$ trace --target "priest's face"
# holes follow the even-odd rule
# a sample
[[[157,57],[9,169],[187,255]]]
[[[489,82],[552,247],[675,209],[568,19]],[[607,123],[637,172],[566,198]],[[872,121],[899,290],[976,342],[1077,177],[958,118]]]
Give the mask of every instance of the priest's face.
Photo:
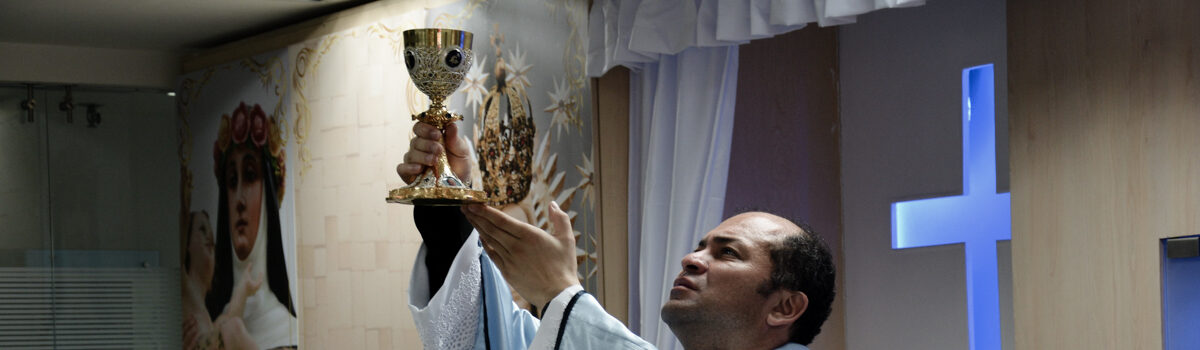
[[[703,324],[721,327],[742,327],[764,322],[767,297],[756,290],[768,281],[772,266],[769,249],[771,244],[789,232],[788,227],[793,225],[785,219],[765,213],[745,213],[726,220],[704,236],[695,251],[682,258],[682,270],[670,291],[669,298],[664,304],[661,311],[662,318],[678,334],[681,329]]]

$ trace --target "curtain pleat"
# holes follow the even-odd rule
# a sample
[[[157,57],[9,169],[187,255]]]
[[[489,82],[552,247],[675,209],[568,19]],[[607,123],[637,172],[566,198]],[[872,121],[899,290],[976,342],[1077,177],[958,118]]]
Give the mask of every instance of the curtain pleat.
[[[736,45],[755,39],[770,37],[802,28],[812,22],[824,27],[854,23],[855,16],[882,9],[923,5],[923,0],[602,0],[593,1],[589,27],[588,74],[596,78],[613,67],[621,65],[637,70],[639,64],[656,61],[663,55],[675,55],[688,48]]]

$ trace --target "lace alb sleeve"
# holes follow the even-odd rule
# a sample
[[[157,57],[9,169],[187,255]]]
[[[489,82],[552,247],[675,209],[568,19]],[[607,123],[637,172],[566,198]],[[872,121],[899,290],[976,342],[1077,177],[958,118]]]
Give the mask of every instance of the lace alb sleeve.
[[[409,286],[409,307],[422,342],[426,349],[446,349],[450,350],[471,349],[475,344],[480,319],[481,291],[481,263],[479,258],[482,250],[478,243],[478,234],[473,232],[459,250],[442,286],[433,297],[429,295],[428,269],[424,265],[426,250],[423,244],[417,255]]]

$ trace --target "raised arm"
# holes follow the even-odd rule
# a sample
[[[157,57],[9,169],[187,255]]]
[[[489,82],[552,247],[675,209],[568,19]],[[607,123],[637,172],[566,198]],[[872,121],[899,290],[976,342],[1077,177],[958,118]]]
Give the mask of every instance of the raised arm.
[[[654,347],[628,330],[621,322],[605,312],[596,299],[584,292],[576,277],[575,242],[569,217],[553,202],[550,208],[551,233],[512,218],[496,209],[480,205],[463,207],[467,217],[479,231],[485,249],[504,275],[517,291],[544,310],[542,323],[530,345],[530,349],[653,349]]]
[[[443,283],[456,254],[473,229],[459,210],[452,207],[439,207],[418,206],[414,207],[414,221],[421,235],[426,249],[425,262],[428,272],[429,296],[437,293]],[[445,152],[452,169],[459,178],[470,178],[471,171],[469,158],[471,153],[468,143],[459,133],[457,123],[446,126],[445,133],[426,123],[416,123],[413,129],[414,137],[410,142],[410,147],[404,156],[405,163],[399,164],[396,169],[398,174],[405,181],[410,183],[429,166],[433,166],[437,155]],[[447,140],[443,146],[442,139]]]
[[[528,313],[514,305],[508,285],[483,250],[481,243],[463,213],[456,207],[430,207],[416,206],[414,210],[414,220],[423,240],[410,280],[409,307],[424,347],[431,349],[527,349],[535,334],[539,322]],[[432,165],[435,155],[445,151],[452,169],[460,179],[470,178],[470,149],[465,139],[459,136],[457,125],[449,125],[445,131],[446,146],[441,145],[443,134],[428,124],[418,123],[414,128],[415,136],[405,157],[405,163],[397,166],[397,173],[407,181],[411,181],[427,167]]]

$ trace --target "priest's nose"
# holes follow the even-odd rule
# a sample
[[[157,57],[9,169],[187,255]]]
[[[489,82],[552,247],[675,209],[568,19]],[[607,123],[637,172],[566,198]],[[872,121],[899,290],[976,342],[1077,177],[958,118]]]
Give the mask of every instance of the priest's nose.
[[[708,270],[707,262],[702,258],[701,254],[704,254],[704,250],[693,252],[685,255],[681,262],[684,271],[691,274],[701,274]]]

